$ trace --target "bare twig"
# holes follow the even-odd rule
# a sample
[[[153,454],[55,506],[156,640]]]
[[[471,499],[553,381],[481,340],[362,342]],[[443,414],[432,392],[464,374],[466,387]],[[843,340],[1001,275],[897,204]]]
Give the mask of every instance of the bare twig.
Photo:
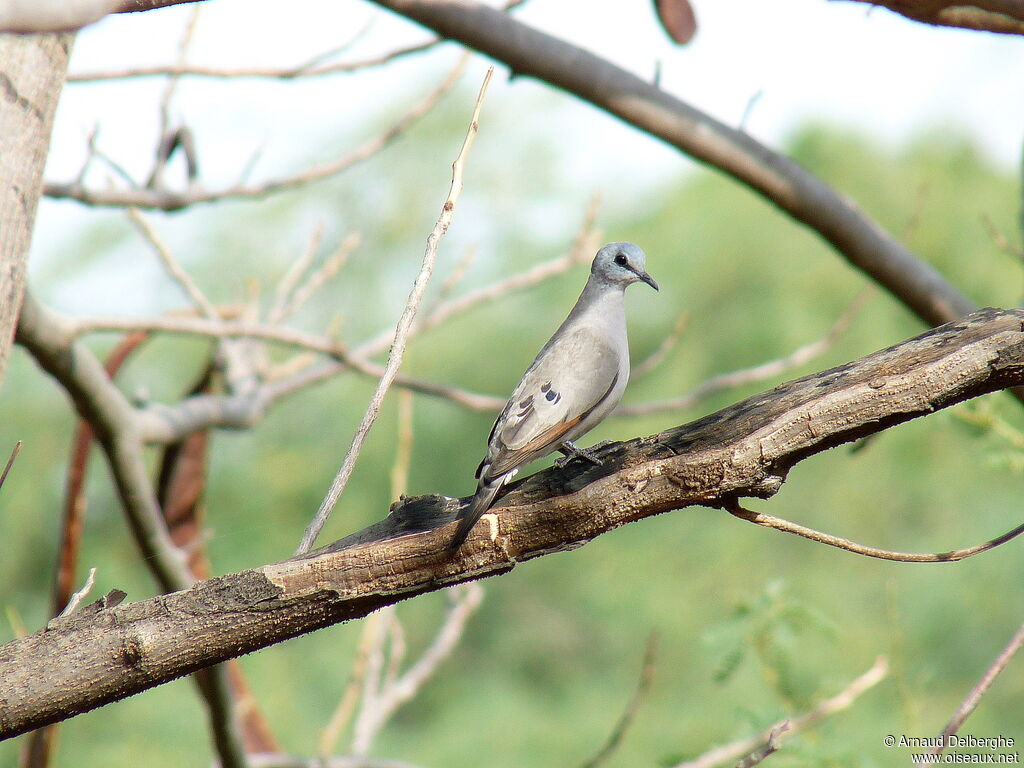
[[[368,752],[378,732],[399,707],[411,700],[428,680],[434,675],[442,662],[449,657],[463,635],[466,623],[482,602],[484,591],[479,584],[473,582],[449,588],[448,593],[451,601],[447,615],[433,640],[416,662],[389,685],[380,686],[373,705],[364,708],[356,725],[356,732],[352,747],[353,754],[362,755]]]
[[[354,249],[359,246],[360,238],[359,233],[353,233],[344,239],[338,247],[324,262],[320,267],[312,272],[303,284],[297,287],[282,310],[280,319],[285,319],[293,315],[318,291],[339,272]]]
[[[428,50],[442,42],[437,38],[407,46],[376,56],[354,61],[329,64],[312,64],[308,61],[296,66],[287,68],[255,67],[209,67],[183,64],[125,68],[126,69],[70,73],[67,79],[68,83],[90,82],[164,76],[169,77],[194,76],[198,77],[231,79],[240,78],[269,78],[287,80],[303,78],[312,78],[357,71],[386,64],[403,57]],[[324,58],[322,53],[313,60]],[[336,49],[329,54],[336,54]]]
[[[987,542],[970,547],[941,553],[910,553],[891,551],[862,545],[852,541],[815,530],[774,516],[745,509],[735,501],[726,505],[726,510],[734,516],[762,526],[793,534],[824,544],[865,556],[892,561],[922,563],[955,562],[992,549],[1024,533],[1024,524],[1017,527]]]
[[[613,756],[619,747],[626,733],[631,726],[640,705],[647,694],[652,684],[657,645],[656,635],[652,632],[648,637],[645,650],[639,679],[634,693],[609,736],[599,752],[583,764],[583,768],[597,768]]]
[[[281,191],[295,189],[338,174],[365,160],[386,146],[403,133],[417,120],[432,109],[441,98],[454,87],[463,72],[468,56],[462,56],[457,64],[427,96],[403,115],[389,128],[354,151],[338,159],[315,165],[297,173],[255,184],[240,183],[217,190],[206,190],[196,187],[181,191],[140,187],[121,189],[94,189],[76,182],[66,183],[46,182],[43,193],[54,198],[69,198],[92,206],[134,207],[175,211],[193,205],[230,199],[261,198]]]
[[[742,759],[736,764],[736,768],[752,768],[760,763],[769,756],[778,750],[781,746],[781,738],[783,734],[790,730],[791,724],[789,720],[784,720],[771,730],[765,743],[753,751]]]
[[[939,736],[936,745],[928,753],[936,756],[946,749],[950,737],[956,734],[960,728],[973,712],[998,676],[1006,667],[1014,656],[1024,644],[1024,624],[1015,633],[1009,642],[995,659],[966,697]],[[916,765],[926,765],[923,760]]]
[[[515,292],[530,288],[589,260],[596,249],[594,224],[600,202],[600,195],[594,195],[588,204],[583,220],[572,245],[567,253],[517,274],[500,280],[469,293],[459,298],[441,303],[426,316],[413,330],[418,333],[435,327],[441,323],[482,303],[489,302]],[[362,344],[356,350],[360,356],[369,357],[385,349],[391,342],[394,332],[387,330]]]
[[[267,316],[268,322],[272,324],[280,323],[284,318],[285,308],[289,302],[291,296],[303,275],[308,271],[320,247],[324,232],[324,226],[322,222],[315,227],[306,247],[292,263],[279,282],[275,291],[273,302]]]
[[[151,245],[170,275],[181,287],[194,304],[208,319],[219,322],[220,318],[216,308],[206,297],[195,282],[174,256],[169,247],[139,210],[135,208],[128,208],[126,212],[132,222]]]
[[[800,347],[784,357],[765,362],[755,366],[712,377],[680,396],[665,400],[619,407],[616,411],[616,415],[637,416],[671,410],[682,410],[690,407],[718,392],[767,379],[804,364],[828,350],[845,331],[854,317],[860,310],[873,291],[869,289],[861,292],[822,338]]]
[[[998,248],[1005,253],[1020,262],[1024,262],[1024,248],[1018,247],[1011,243],[1006,235],[1000,230],[992,219],[986,212],[981,215],[982,222],[988,234]]]
[[[1,489],[13,465],[23,446],[23,441],[19,440],[16,443],[10,455],[0,476],[0,487]]]
[[[821,720],[847,708],[861,695],[886,677],[889,671],[887,658],[879,656],[870,669],[853,681],[840,693],[819,703],[813,710],[797,717],[784,719],[770,726],[758,735],[715,748],[692,760],[677,764],[674,768],[709,768],[754,754],[763,749],[774,740],[777,744],[781,739],[782,734],[792,735],[815,725]]]
[[[332,753],[338,740],[350,721],[362,694],[367,676],[370,657],[377,642],[377,632],[379,628],[378,613],[368,617],[363,627],[350,673],[349,681],[334,712],[318,738],[318,756],[325,759]]]
[[[430,305],[424,310],[424,314],[429,316],[442,304],[447,301],[457,285],[465,276],[477,255],[476,247],[468,247],[451,272],[442,282],[437,293]]]
[[[73,593],[64,608],[58,615],[61,616],[66,616],[74,612],[93,587],[97,570],[95,567],[90,567],[85,583],[79,590]]]
[[[386,646],[388,637],[387,625],[395,610],[395,606],[391,605],[384,608],[368,617],[363,639],[367,643],[365,670],[361,684],[361,702],[358,716],[353,727],[353,736],[350,748],[352,754],[360,757],[368,754],[376,731],[369,724],[376,720],[378,710],[385,663]]]
[[[160,101],[160,130],[156,156],[146,187],[159,188],[163,186],[162,177],[165,168],[171,156],[180,143],[185,135],[187,145],[181,148],[189,155],[190,179],[195,176],[194,167],[195,161],[190,132],[183,128],[176,131],[171,131],[171,105],[180,80],[179,76],[171,76],[166,83]],[[184,67],[203,5],[197,4],[192,9],[178,45],[176,60],[176,66]]]
[[[684,312],[680,316],[671,331],[667,334],[659,345],[648,357],[632,368],[630,376],[631,381],[650,373],[665,361],[689,325],[690,317],[689,312]]]
[[[351,474],[365,438],[375,420],[387,391],[397,375],[416,313],[432,273],[438,246],[453,218],[455,205],[462,191],[465,159],[476,135],[482,102],[493,71],[491,67],[485,77],[476,103],[468,132],[461,151],[453,164],[453,174],[450,190],[434,229],[427,239],[427,244],[421,268],[398,324],[386,367],[339,471],[319,510],[305,532],[296,553],[303,554],[309,550],[333,509]]]

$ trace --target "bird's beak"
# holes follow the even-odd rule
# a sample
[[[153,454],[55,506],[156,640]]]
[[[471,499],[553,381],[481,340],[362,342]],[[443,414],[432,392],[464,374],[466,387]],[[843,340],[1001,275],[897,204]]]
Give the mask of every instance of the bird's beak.
[[[654,290],[659,291],[659,287],[657,283],[646,271],[638,270],[636,273],[638,278],[653,288]]]

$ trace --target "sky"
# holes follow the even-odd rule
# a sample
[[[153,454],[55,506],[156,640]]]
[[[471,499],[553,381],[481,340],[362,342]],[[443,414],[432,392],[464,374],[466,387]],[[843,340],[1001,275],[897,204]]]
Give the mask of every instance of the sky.
[[[658,26],[650,2],[626,3],[619,0],[531,0],[515,12],[521,20],[584,47],[647,79],[660,67],[661,87],[728,124],[743,124],[751,134],[774,148],[808,118],[854,126],[895,147],[926,127],[945,126],[972,135],[992,161],[1008,169],[1019,166],[1024,135],[1024,42],[1022,38],[929,27],[860,3],[822,0],[692,0],[698,19],[698,34],[688,46],[674,46]],[[368,72],[294,81],[184,79],[170,110],[174,119],[188,124],[198,138],[205,185],[233,183],[255,155],[254,180],[303,166],[313,148],[357,131],[364,117],[397,114],[440,78],[459,53],[451,45]],[[150,12],[112,16],[80,32],[72,55],[71,72],[173,63],[183,31],[197,8],[199,13],[188,62],[224,66],[294,66],[352,40],[338,60],[356,59],[427,39],[430,33],[369,3],[352,0],[212,0]],[[674,150],[568,97],[538,116],[535,96],[546,88],[528,80],[509,81],[500,68],[487,102],[524,115],[522,131],[544,134],[554,147],[563,176],[582,189],[610,187],[631,195],[677,176],[689,167]],[[60,182],[76,176],[85,157],[89,132],[99,127],[98,146],[137,179],[145,179],[153,158],[164,79],[146,79],[67,85],[59,107],[46,177]],[[41,207],[35,251],[59,248],[66,233],[95,215],[79,206],[49,202]],[[478,56],[464,80],[474,91],[488,62]],[[90,176],[92,183],[107,184],[108,171]]]

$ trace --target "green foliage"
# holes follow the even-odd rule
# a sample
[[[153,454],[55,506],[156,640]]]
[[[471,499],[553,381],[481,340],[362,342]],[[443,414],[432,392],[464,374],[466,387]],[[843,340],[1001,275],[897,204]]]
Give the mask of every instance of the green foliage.
[[[1018,542],[964,563],[928,567],[871,561],[745,524],[721,512],[689,509],[623,528],[570,554],[535,560],[486,585],[489,594],[451,662],[384,730],[374,753],[423,765],[502,766],[574,764],[595,753],[634,689],[645,636],[655,628],[661,639],[653,686],[613,765],[666,764],[755,732],[842,689],[880,654],[891,655],[895,678],[771,758],[775,766],[875,766],[906,762],[906,755],[882,746],[884,734],[934,735],[1024,614]],[[607,239],[633,239],[645,248],[662,293],[628,297],[634,359],[646,358],[684,311],[692,317],[686,334],[660,370],[631,384],[627,402],[675,396],[712,375],[779,357],[823,335],[867,282],[818,238],[755,196],[718,175],[700,170],[637,201],[633,212],[608,204],[600,217]],[[295,322],[319,330],[340,316],[342,337],[353,345],[395,322],[446,188],[448,164],[462,135],[461,113],[442,109],[379,157],[349,174],[300,193],[161,219],[191,270],[217,301],[240,301],[257,281],[264,305],[317,218],[328,217],[321,259],[351,230],[361,229],[364,242],[342,274]],[[856,453],[842,447],[798,465],[774,500],[756,503],[776,514],[878,546],[936,552],[989,538],[1019,522],[1020,445],[1006,437],[1023,424],[1019,404],[998,395],[888,431]],[[981,304],[1014,304],[1021,298],[1022,272],[989,238],[982,215],[1013,239],[1018,201],[1012,177],[990,167],[970,143],[935,132],[895,151],[830,126],[809,126],[792,138],[792,156],[845,193]],[[287,557],[338,466],[373,386],[369,380],[344,376],[285,400],[252,430],[214,436],[209,490],[210,554],[219,573]],[[0,398],[1,449],[23,437],[26,448],[1,496],[3,613],[31,630],[45,623],[64,466],[73,423],[67,400],[18,351]],[[542,138],[512,141],[517,121],[494,118],[481,136],[468,173],[466,194],[443,250],[439,279],[476,243],[480,253],[462,291],[556,255],[568,245],[583,213],[548,218],[543,228],[523,224],[581,196],[553,171]],[[505,393],[571,305],[585,277],[580,268],[533,291],[491,302],[415,340],[404,371],[481,392]],[[202,709],[186,680],[74,719],[65,726],[57,766],[145,764],[170,767],[208,763]],[[308,755],[343,690],[360,626],[340,626],[263,651],[243,661],[255,694],[288,752]],[[410,493],[468,494],[491,419],[430,398],[416,398]],[[153,593],[98,459],[92,464],[82,566],[99,566],[97,594],[116,586],[137,600]],[[334,538],[369,524],[386,513],[398,422],[390,399],[324,538]],[[849,360],[918,333],[921,325],[892,299],[878,292],[831,350],[784,378]],[[126,392],[144,387],[155,400],[175,400],[201,368],[208,343],[158,338],[123,373]],[[991,692],[970,722],[973,734],[1022,737],[1020,716],[1024,679],[1018,663]],[[768,381],[719,394],[689,412],[610,420],[592,434],[593,441],[651,434],[777,383]],[[426,643],[444,602],[429,595],[399,608],[409,627],[411,654]],[[94,262],[124,241],[108,222],[82,232],[83,258]],[[40,253],[40,291],[65,290],[80,277],[55,268],[59,257]],[[156,291],[167,307],[183,304],[173,287]],[[16,745],[0,743],[0,764],[12,763]],[[15,622],[4,618],[0,640],[15,636]]]

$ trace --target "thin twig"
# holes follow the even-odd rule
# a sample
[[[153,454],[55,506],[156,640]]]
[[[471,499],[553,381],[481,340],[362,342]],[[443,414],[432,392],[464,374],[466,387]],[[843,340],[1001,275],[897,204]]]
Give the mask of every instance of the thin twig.
[[[375,730],[368,730],[368,723],[374,720],[378,711],[385,659],[385,648],[388,635],[386,625],[391,615],[395,610],[395,605],[389,605],[368,617],[365,631],[368,637],[365,673],[362,682],[362,694],[359,714],[353,727],[353,736],[350,748],[351,754],[360,757],[365,756],[371,748]]]
[[[13,465],[23,446],[23,441],[19,440],[16,443],[4,468],[0,477],[0,487],[1,489]]]
[[[860,555],[892,561],[922,563],[955,562],[990,550],[1014,538],[1024,532],[1023,524],[987,542],[966,548],[940,553],[911,553],[891,551],[862,545],[847,539],[818,531],[774,516],[745,509],[736,500],[726,506],[726,510],[734,516],[762,526],[799,536]]]
[[[161,260],[170,275],[182,288],[186,294],[208,319],[219,322],[219,315],[215,306],[206,297],[192,278],[176,259],[168,246],[141,212],[135,208],[127,208],[126,214],[153,248]]]
[[[318,291],[340,271],[353,251],[360,244],[360,234],[353,233],[344,239],[335,251],[324,262],[320,267],[312,272],[304,283],[295,290],[287,304],[283,308],[281,319],[286,319],[294,314]]]
[[[640,705],[648,693],[652,683],[657,646],[657,636],[653,632],[648,636],[639,679],[634,693],[602,748],[591,758],[583,764],[583,768],[597,768],[611,758],[619,747],[626,733],[631,726]]]
[[[781,738],[783,734],[790,730],[791,724],[788,719],[783,721],[773,728],[764,744],[750,753],[736,764],[736,768],[753,768],[781,747]]]
[[[936,755],[940,754],[948,745],[949,738],[955,734],[973,712],[1000,673],[1004,670],[1014,656],[1024,644],[1024,624],[1015,633],[1010,641],[998,655],[975,686],[974,686],[938,737],[937,745],[930,750],[929,754]],[[926,765],[923,760],[916,765]]]
[[[416,313],[432,273],[438,246],[453,218],[455,205],[462,191],[465,159],[476,135],[482,102],[493,72],[491,67],[486,74],[477,99],[469,129],[461,150],[453,165],[452,181],[449,193],[433,231],[428,237],[422,265],[398,324],[386,367],[344,460],[322,504],[304,534],[296,553],[303,554],[309,550],[333,509],[351,474],[365,438],[375,420],[387,391],[397,375]]]
[[[773,724],[759,734],[752,737],[714,748],[693,760],[677,764],[674,768],[709,768],[748,756],[761,749],[773,739],[779,741],[783,732],[782,727],[788,723],[789,728],[784,731],[789,736],[813,726],[823,719],[847,708],[860,696],[886,677],[889,671],[887,657],[879,656],[870,669],[853,681],[840,693],[823,701],[811,711],[797,717],[787,718]]]
[[[284,309],[300,280],[310,267],[320,246],[324,232],[324,225],[321,221],[314,229],[305,248],[293,262],[283,276],[276,288],[273,302],[267,316],[268,322],[274,324],[281,322],[284,318]]]
[[[680,316],[673,328],[654,351],[648,357],[632,368],[630,376],[631,381],[650,373],[663,363],[688,327],[690,320],[690,312],[684,312]]]
[[[69,615],[75,611],[82,601],[92,589],[94,585],[97,569],[94,567],[90,567],[85,583],[79,590],[73,593],[65,606],[58,616],[63,617]]]
[[[804,364],[828,350],[845,331],[873,292],[869,287],[860,293],[822,338],[798,348],[786,356],[751,367],[712,377],[679,397],[648,403],[618,407],[615,415],[638,416],[665,411],[686,409],[718,392],[767,379]]]
[[[350,72],[383,65],[405,56],[426,51],[443,41],[435,39],[407,46],[376,56],[354,61],[310,66],[309,62],[286,68],[250,67],[215,67],[191,65],[163,65],[100,71],[70,73],[67,78],[68,83],[90,82],[164,76],[169,77],[189,76],[230,79],[239,78],[269,78],[286,80],[317,77]],[[314,60],[323,58],[324,54],[319,54]],[[332,56],[337,53],[336,49],[329,52]]]
[[[146,186],[156,188],[162,187],[162,176],[164,170],[176,144],[170,128],[171,119],[170,114],[171,104],[181,78],[174,74],[167,80],[160,102],[160,130],[156,158]],[[184,67],[201,11],[201,5],[197,4],[192,9],[186,26],[179,43],[175,67]]]
[[[411,700],[428,680],[435,674],[441,663],[451,655],[463,635],[467,622],[482,602],[484,591],[479,584],[473,582],[450,588],[448,592],[451,602],[447,615],[433,640],[417,661],[390,685],[382,686],[372,707],[364,707],[356,727],[356,735],[352,747],[353,754],[359,755],[367,753],[379,731],[399,707]]]
[[[193,205],[238,198],[262,198],[281,191],[295,189],[338,174],[365,160],[388,145],[437,104],[440,99],[455,86],[462,74],[469,58],[468,54],[460,57],[456,65],[428,95],[404,114],[389,128],[349,154],[334,160],[311,166],[297,173],[255,184],[239,183],[229,187],[211,191],[196,187],[181,191],[136,187],[125,189],[93,189],[74,182],[67,184],[48,182],[44,185],[44,195],[55,198],[71,198],[88,205],[101,206],[148,208],[175,211]]]
[[[418,333],[435,327],[441,323],[482,303],[489,302],[514,292],[530,288],[591,259],[595,248],[595,221],[600,203],[600,196],[595,194],[587,205],[581,225],[568,252],[560,256],[466,294],[459,298],[442,303],[430,312],[413,330]],[[362,344],[354,350],[360,357],[370,357],[386,349],[393,339],[394,332],[388,329]]]
[[[373,648],[377,641],[375,633],[377,629],[377,614],[372,614],[364,624],[350,672],[349,681],[334,712],[318,738],[318,755],[325,759],[332,753],[338,740],[354,714],[362,693],[368,672],[369,659]]]

